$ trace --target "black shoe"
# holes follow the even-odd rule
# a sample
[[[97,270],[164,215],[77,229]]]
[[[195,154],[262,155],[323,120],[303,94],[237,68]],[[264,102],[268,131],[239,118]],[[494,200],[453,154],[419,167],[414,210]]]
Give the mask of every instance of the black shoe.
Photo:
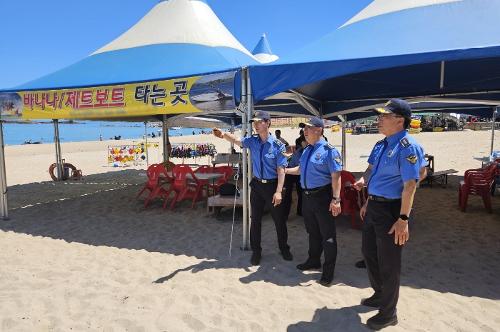
[[[375,294],[368,298],[362,299],[361,304],[362,305],[375,308],[379,308],[380,306],[380,296],[377,294]]]
[[[322,276],[318,282],[318,283],[322,285],[322,286],[329,287],[331,286],[333,281],[333,277],[327,277],[322,275]]]
[[[358,268],[366,268],[366,264],[364,260],[359,260],[361,261],[357,261],[355,264],[355,267]]]
[[[381,316],[380,313],[379,313],[372,317],[367,320],[367,325],[370,329],[375,330],[379,330],[386,327],[391,326],[397,325],[398,324],[398,320],[396,315],[393,316],[388,318]]]
[[[293,256],[290,251],[291,250],[285,250],[281,251],[281,254],[284,260],[288,261],[292,261],[293,260]]]
[[[260,264],[261,257],[261,253],[259,252],[253,252],[251,258],[251,264],[255,266]]]
[[[321,263],[315,263],[308,260],[306,262],[299,264],[295,267],[298,267],[296,268],[303,271],[308,270],[320,269],[321,267]]]

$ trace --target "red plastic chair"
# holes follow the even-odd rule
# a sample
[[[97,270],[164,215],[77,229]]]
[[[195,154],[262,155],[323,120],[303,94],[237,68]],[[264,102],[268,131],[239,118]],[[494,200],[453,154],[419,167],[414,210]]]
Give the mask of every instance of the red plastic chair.
[[[150,191],[144,203],[145,208],[149,205],[152,200],[158,197],[162,197],[166,200],[170,192],[164,186],[171,183],[173,179],[168,173],[165,168],[162,164],[153,164],[148,167],[147,174],[148,180],[141,191],[138,194],[136,198],[138,198],[146,191]]]
[[[213,172],[213,167],[206,165],[201,165],[194,171],[195,175],[197,173],[209,173]]]
[[[214,167],[214,173],[219,173],[223,174],[223,176],[217,179],[217,180],[214,184],[210,184],[210,186],[215,194],[217,194],[221,185],[227,183],[233,175],[234,172],[232,166],[216,166],[218,167]]]
[[[356,181],[356,180],[353,174],[347,171],[343,170],[341,173],[341,206],[343,215],[349,215],[351,219],[351,227],[354,229],[360,229],[362,221],[358,222],[358,218],[360,210],[366,198],[366,190],[359,192],[356,189],[353,185]]]
[[[481,196],[485,207],[488,212],[492,214],[491,199],[491,194],[497,171],[498,164],[495,162],[482,169],[475,169],[467,170],[464,175],[464,180],[460,182],[459,191],[459,206],[462,212],[466,212],[466,209],[469,195],[476,195]]]
[[[181,201],[185,199],[192,199],[192,203],[191,207],[195,208],[195,202],[201,200],[203,196],[202,193],[204,185],[196,176],[192,169],[186,165],[177,165],[172,169],[173,175],[173,181],[168,191],[168,195],[171,192],[176,192],[170,205],[170,209],[174,209],[176,203]],[[167,204],[167,200],[165,200],[163,207],[165,208]]]

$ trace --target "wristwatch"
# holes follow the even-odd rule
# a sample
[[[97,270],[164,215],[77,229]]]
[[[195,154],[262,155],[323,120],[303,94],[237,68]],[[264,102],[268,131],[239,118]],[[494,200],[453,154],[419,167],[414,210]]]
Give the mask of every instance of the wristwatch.
[[[400,214],[399,219],[406,221],[408,221],[409,217],[408,216],[404,214]]]
[[[341,201],[341,199],[336,197],[332,197],[332,201],[335,203],[340,203]]]

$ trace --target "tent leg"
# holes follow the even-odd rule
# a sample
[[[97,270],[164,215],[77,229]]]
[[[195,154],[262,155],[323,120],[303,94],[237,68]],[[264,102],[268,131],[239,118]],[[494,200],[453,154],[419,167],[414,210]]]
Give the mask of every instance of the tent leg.
[[[248,149],[244,148],[242,150],[242,160],[243,192],[243,219],[242,224],[243,232],[242,245],[241,250],[249,250],[250,229],[249,228],[250,224],[249,219],[249,193],[248,170]],[[247,69],[243,67],[241,74],[241,80],[242,90],[241,103],[247,107]],[[248,126],[247,112],[244,112],[242,116],[242,125],[241,138],[245,137],[247,133],[247,124]]]
[[[495,107],[494,109],[493,107],[492,120],[492,128],[491,139],[490,156],[493,154],[494,148],[495,133],[496,117],[500,108],[500,107]]]
[[[8,220],[8,210],[7,189],[6,176],[5,155],[4,150],[3,121],[0,120],[0,184],[1,188],[0,199],[0,217],[4,220]]]
[[[147,121],[144,122],[145,128],[144,126],[145,131],[144,138],[145,138],[145,142],[144,147],[146,155],[146,163],[148,168],[149,166],[149,161],[148,144],[148,140],[147,125]]]
[[[347,165],[346,146],[346,130],[347,122],[346,120],[342,120],[342,149],[341,147],[342,163],[343,169],[347,169]]]
[[[63,164],[61,151],[60,140],[58,121],[57,119],[53,119],[54,129],[54,139],[56,154],[56,164],[57,180],[59,181],[63,180]]]
[[[162,128],[163,151],[163,162],[165,162],[169,161],[170,155],[169,156],[170,152],[168,145],[169,145],[169,133],[167,121],[167,115],[163,115]]]
[[[250,70],[251,69],[247,68],[246,80],[247,82],[246,86],[247,90],[247,120],[246,118],[247,124],[247,128],[246,135],[251,136],[253,132],[253,127],[249,120],[253,117],[254,106],[253,103],[253,98],[251,84],[250,74]],[[251,155],[251,151],[248,149],[247,165],[248,165],[247,169],[247,173],[248,183],[250,183],[253,177],[253,171]],[[251,229],[252,216],[251,211],[251,202],[250,197],[252,188],[248,184],[248,190],[249,194],[247,200],[248,198],[248,217],[250,229]],[[250,247],[250,243],[248,240],[247,246]]]
[[[234,134],[235,128],[235,122],[233,117],[231,120],[230,134]],[[232,154],[234,150],[234,143],[231,142],[230,147],[230,153]]]

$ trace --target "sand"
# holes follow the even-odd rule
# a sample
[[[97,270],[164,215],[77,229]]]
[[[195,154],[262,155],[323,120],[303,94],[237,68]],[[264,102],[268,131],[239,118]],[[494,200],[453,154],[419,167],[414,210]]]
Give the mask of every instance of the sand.
[[[106,146],[114,142],[63,143],[62,148],[65,159],[82,169],[85,176],[81,182],[50,183],[47,169],[55,155],[53,145],[6,146],[7,173],[9,188],[10,220],[0,222],[0,331],[363,331],[365,321],[376,312],[359,305],[361,298],[371,295],[366,270],[354,268],[354,264],[360,257],[360,232],[351,228],[347,217],[337,219],[339,250],[334,285],[328,289],[316,283],[320,272],[302,273],[294,267],[307,257],[307,241],[302,219],[292,212],[288,225],[294,262],[284,262],[278,252],[275,232],[269,215],[263,221],[263,258],[260,268],[249,265],[250,252],[241,251],[241,213],[237,213],[231,255],[229,251],[233,214],[227,209],[217,218],[207,214],[202,202],[193,210],[186,201],[174,211],[162,210],[160,200],[147,209],[135,197],[145,180],[144,167],[117,168],[106,166]],[[418,134],[417,138],[436,159],[436,170],[453,168],[461,172],[451,177],[448,187],[419,188],[416,198],[410,241],[404,251],[400,299],[398,310],[400,324],[386,331],[500,331],[500,195],[493,197],[493,214],[487,214],[478,198],[471,198],[467,214],[457,209],[457,185],[463,170],[482,166],[476,158],[488,155],[490,132],[462,132]],[[348,169],[356,172],[364,170],[370,148],[382,136],[376,135],[348,136]],[[214,141],[219,151],[226,152],[230,145],[207,135],[175,137],[173,142]],[[284,129],[284,138],[293,143],[297,129]],[[327,133],[334,145],[340,145],[340,134]],[[161,153],[151,152],[151,160],[161,159]]]

